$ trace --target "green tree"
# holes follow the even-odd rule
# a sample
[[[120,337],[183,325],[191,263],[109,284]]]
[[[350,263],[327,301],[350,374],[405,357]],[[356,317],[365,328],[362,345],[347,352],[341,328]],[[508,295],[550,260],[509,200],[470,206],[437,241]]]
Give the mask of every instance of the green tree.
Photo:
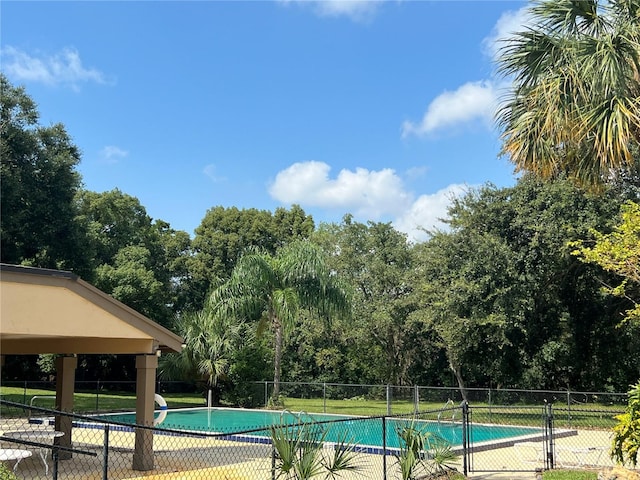
[[[303,209],[298,205],[294,204],[288,210],[284,208],[280,207],[276,209],[273,215],[273,222],[275,231],[276,245],[276,249],[281,248],[291,241],[303,239],[308,239],[315,229],[315,225],[312,216],[305,213]]]
[[[218,206],[208,210],[200,225],[195,229],[196,235],[192,242],[193,256],[189,259],[187,264],[189,275],[188,283],[189,297],[186,301],[185,308],[196,309],[201,308],[208,293],[223,282],[228,280],[237,261],[247,249],[257,248],[272,255],[281,247],[294,240],[308,238],[314,228],[313,219],[298,206],[294,205],[290,210],[280,208],[273,214],[268,210],[228,208]]]
[[[244,340],[241,348],[236,350],[232,359],[228,376],[229,382],[225,385],[229,387],[223,393],[225,399],[231,404],[249,408],[265,406],[265,395],[264,388],[257,382],[263,382],[269,378],[273,371],[273,353],[270,340],[266,335],[256,336],[255,325],[245,324],[242,335]]]
[[[167,326],[170,313],[164,301],[164,286],[156,277],[152,268],[152,261],[151,252],[143,246],[129,245],[121,248],[115,255],[111,262],[99,265],[96,270],[95,285],[99,288],[130,307],[154,320]]]
[[[585,261],[599,265],[606,270],[615,273],[624,280],[616,286],[606,285],[605,291],[614,295],[627,298],[633,305],[630,309],[626,311],[624,321],[636,322],[640,327],[640,297],[634,296],[631,291],[638,295],[640,288],[640,205],[632,202],[626,202],[621,208],[621,223],[617,225],[613,232],[606,234],[593,230],[595,238],[595,244],[590,247],[584,246],[584,242],[576,242],[575,245],[580,247],[573,252]]]
[[[541,181],[530,175],[525,175],[514,187],[499,189],[488,185],[452,202],[449,221],[453,232],[495,236],[506,244],[512,252],[510,266],[516,273],[517,296],[524,306],[522,314],[508,334],[512,347],[502,349],[500,354],[504,363],[495,382],[534,388],[560,388],[568,385],[572,388],[622,388],[638,376],[638,343],[630,328],[616,329],[619,312],[629,307],[626,300],[600,294],[602,282],[614,282],[615,277],[595,265],[585,264],[573,255],[568,242],[591,237],[590,230],[610,231],[620,204],[620,198],[612,194],[594,195],[586,193],[567,181]],[[612,350],[620,352],[619,356],[611,357]]]
[[[80,153],[61,124],[45,127],[38,125],[39,115],[35,104],[22,88],[12,86],[4,75],[0,74],[0,178],[0,258],[2,262],[48,268],[71,270],[85,278],[90,277],[91,270],[88,260],[83,224],[76,222],[76,206],[74,196],[81,186],[81,179],[75,168],[80,161]]]
[[[155,245],[153,263],[156,276],[162,283],[164,287],[164,302],[175,316],[183,312],[188,301],[188,285],[189,277],[188,263],[192,253],[191,238],[187,232],[173,229],[167,221],[155,220],[152,226],[153,234],[158,239],[152,243]]]
[[[185,283],[188,277],[187,262],[190,256],[190,240],[187,233],[172,229],[168,223],[161,220],[153,222],[137,198],[115,189],[104,193],[83,191],[78,194],[79,221],[85,225],[88,232],[95,272],[93,282],[96,286],[124,303],[165,326],[170,327],[175,312],[183,303]]]
[[[507,154],[518,170],[533,172],[545,178],[552,178],[565,174],[584,185],[597,188],[625,170],[638,168],[632,155],[640,140],[640,2],[636,0],[538,0],[529,8],[530,26],[506,41],[501,50],[498,62],[500,71],[514,80],[513,85],[497,115],[498,122],[503,131],[503,153]]]
[[[100,193],[84,190],[78,193],[79,220],[87,226],[92,247],[95,266],[106,264],[111,264],[121,248],[128,246],[145,246],[149,244],[149,237],[151,233],[152,219],[147,215],[146,210],[140,203],[138,199],[117,189],[109,191]]]
[[[341,224],[326,224],[321,226],[311,239],[317,243],[328,253],[331,268],[350,285],[353,295],[353,310],[352,319],[346,332],[346,344],[341,350],[352,353],[351,360],[359,384],[365,380],[401,385],[409,383],[409,370],[414,359],[422,355],[424,345],[417,341],[422,335],[409,320],[409,315],[414,307],[410,300],[411,284],[407,277],[413,265],[412,248],[404,234],[398,231],[389,223],[369,222],[365,224],[354,221],[351,215],[345,215]],[[366,366],[366,373],[361,369]]]
[[[237,263],[228,281],[213,291],[210,297],[210,307],[220,315],[237,317],[248,320],[258,320],[258,332],[270,328],[274,335],[274,381],[273,400],[277,403],[280,392],[281,366],[284,336],[295,324],[298,314],[302,309],[314,311],[327,321],[334,315],[349,314],[349,304],[347,296],[327,266],[326,260],[320,249],[307,241],[296,241],[282,248],[275,256],[259,252],[244,254]]]
[[[519,291],[518,273],[514,267],[515,259],[512,251],[503,240],[493,234],[462,231],[450,233],[436,232],[429,241],[421,246],[415,273],[415,300],[419,307],[412,315],[424,323],[436,333],[441,347],[445,350],[451,371],[455,376],[463,399],[467,399],[467,383],[464,377],[472,374],[479,363],[472,358],[492,359],[493,364],[483,363],[482,368],[486,377],[476,377],[476,381],[500,378],[500,360],[504,359],[501,349],[510,346],[509,333],[519,324],[523,309],[523,294]]]
[[[243,324],[231,316],[221,316],[209,308],[205,308],[197,312],[190,312],[183,315],[178,323],[178,333],[184,340],[185,346],[180,353],[169,354],[161,358],[159,368],[161,378],[173,380],[178,379],[195,379],[205,383],[207,390],[211,391],[218,397],[218,384],[228,376],[235,353],[241,346],[243,342]]]

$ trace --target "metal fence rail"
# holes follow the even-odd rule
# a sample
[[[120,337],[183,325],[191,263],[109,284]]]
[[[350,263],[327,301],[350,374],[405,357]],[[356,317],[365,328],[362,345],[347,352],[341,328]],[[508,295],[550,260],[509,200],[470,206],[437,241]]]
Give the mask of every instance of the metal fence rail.
[[[280,382],[281,396],[291,398],[304,399],[310,402],[315,400],[314,407],[326,410],[328,402],[335,400],[352,400],[379,401],[378,405],[371,407],[370,414],[391,414],[400,411],[422,411],[425,404],[431,406],[435,403],[439,407],[451,401],[458,405],[463,399],[459,388],[453,387],[377,385],[373,384],[350,384],[307,382]],[[565,406],[568,412],[574,408],[603,406],[624,408],[628,400],[627,393],[560,390],[497,389],[472,387],[465,389],[469,403],[501,406],[506,405],[540,405],[544,403],[551,403],[555,406]],[[255,397],[259,398],[261,391],[263,399],[259,406],[267,406],[273,390],[274,381],[252,382],[255,387]]]
[[[446,462],[446,468],[454,468],[463,473],[506,471],[533,471],[540,468],[583,468],[587,466],[612,466],[609,453],[611,427],[616,411],[572,407],[570,413],[549,403],[534,407],[520,406],[450,405],[446,407],[401,415],[358,417],[313,418],[313,414],[299,412],[295,422],[281,420],[274,428],[287,428],[288,433],[295,436],[301,429],[310,428],[314,435],[297,444],[297,448],[316,448],[313,454],[328,461],[339,449],[352,448],[359,470],[355,473],[345,473],[341,478],[395,479],[399,476],[407,428],[425,432],[428,440],[420,455],[429,461],[431,450],[444,443],[458,458]],[[188,431],[171,422],[171,411],[165,423],[155,427],[137,426],[100,417],[74,414],[2,400],[0,406],[0,451],[25,451],[30,454],[24,459],[6,460],[20,478],[85,480],[142,478],[145,473],[134,469],[135,429],[152,429],[154,480],[199,479],[222,478],[231,480],[250,479],[274,480],[278,474],[279,458],[271,442],[272,430],[265,424],[243,429],[216,427],[216,433],[193,427]],[[55,433],[53,418],[70,416],[73,426],[70,445],[64,448]],[[428,468],[440,467],[427,461]]]
[[[366,405],[366,410],[358,409],[358,413],[370,415],[388,415],[399,413],[417,412],[425,409],[440,408],[450,401],[458,405],[463,400],[458,388],[452,387],[378,385],[374,384],[346,384],[319,382],[280,382],[285,409],[287,400],[300,399],[306,403],[305,409],[325,413],[331,411],[331,402],[348,400],[356,407]],[[467,388],[467,398],[471,404],[494,405],[540,405],[546,402],[562,409],[569,419],[573,412],[584,408],[617,407],[622,408],[628,403],[627,393],[559,390],[495,389],[487,388]],[[118,408],[135,409],[135,381],[76,381],[74,391],[84,397],[83,412],[114,411],[113,394],[118,395]],[[3,399],[26,404],[33,402],[35,406],[53,408],[56,383],[41,381],[3,381],[0,390]],[[200,405],[205,405],[207,398],[196,383],[157,381],[156,391],[170,398],[172,393],[194,393],[189,401],[177,394],[171,401],[173,407],[194,407],[193,396],[201,396]],[[262,381],[245,384],[242,406],[250,408],[267,407],[273,390],[273,381]]]

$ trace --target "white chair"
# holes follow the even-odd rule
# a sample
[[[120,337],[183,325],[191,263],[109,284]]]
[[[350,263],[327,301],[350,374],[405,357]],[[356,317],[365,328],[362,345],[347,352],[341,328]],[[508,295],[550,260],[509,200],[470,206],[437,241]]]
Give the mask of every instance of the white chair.
[[[20,461],[31,456],[32,452],[28,450],[18,449],[0,449],[0,461],[15,461],[13,468],[14,473]]]

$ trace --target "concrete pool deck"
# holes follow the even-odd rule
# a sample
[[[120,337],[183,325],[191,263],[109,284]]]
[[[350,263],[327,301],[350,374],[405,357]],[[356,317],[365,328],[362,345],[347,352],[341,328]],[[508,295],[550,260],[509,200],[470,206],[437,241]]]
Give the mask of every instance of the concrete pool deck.
[[[172,436],[156,435],[153,441],[156,452],[156,469],[152,472],[144,473],[131,471],[132,475],[122,478],[143,478],[161,475],[158,479],[201,478],[257,479],[270,477],[271,466],[270,449],[268,445],[246,443],[207,438],[184,437],[178,444]],[[473,472],[468,478],[486,479],[497,478],[503,479],[510,478],[514,479],[535,478],[535,470],[545,465],[534,448],[528,454],[516,445],[473,453]],[[610,443],[610,431],[577,431],[575,436],[556,439],[557,468],[598,468],[614,466],[607,453]],[[356,474],[345,474],[341,478],[382,478],[383,456],[359,453],[363,470]],[[130,432],[115,432],[109,443],[125,451],[131,451],[133,436]],[[397,468],[394,457],[387,455],[387,471],[390,478],[394,478]],[[215,463],[227,462],[223,465],[212,465],[213,456],[200,455],[212,448],[216,450]],[[463,470],[459,460],[454,466],[459,471]],[[178,472],[182,467],[188,471]]]
[[[263,444],[223,440],[213,437],[154,434],[154,469],[147,472],[136,471],[131,469],[135,440],[134,432],[110,431],[109,436],[109,479],[128,480],[138,479],[155,480],[250,480],[271,479],[271,446]],[[479,480],[535,480],[535,469],[544,467],[540,454],[542,442],[535,446],[508,446],[474,453],[472,460],[473,472],[467,478]],[[558,455],[558,468],[578,468],[582,469],[614,466],[608,455],[611,431],[580,430],[573,436],[556,439],[556,451]],[[75,427],[73,431],[73,448],[97,453],[95,457],[74,454],[73,458],[59,462],[59,479],[88,480],[102,480],[104,431],[99,429]],[[358,455],[362,468],[361,472],[344,474],[340,477],[346,480],[383,478],[383,456],[362,453]],[[19,477],[27,480],[47,478],[40,462],[31,458],[23,461],[18,468]],[[388,479],[399,478],[399,470],[393,457],[386,456]],[[463,470],[459,461],[455,466],[459,472]]]

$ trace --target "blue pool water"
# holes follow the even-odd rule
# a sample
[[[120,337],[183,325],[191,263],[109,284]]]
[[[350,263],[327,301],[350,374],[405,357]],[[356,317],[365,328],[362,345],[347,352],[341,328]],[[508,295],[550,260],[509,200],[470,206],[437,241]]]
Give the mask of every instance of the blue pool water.
[[[288,411],[282,412],[259,410],[215,408],[185,409],[169,410],[166,419],[158,428],[221,433],[235,433],[258,429],[264,430],[251,432],[247,435],[264,438],[269,437],[269,427],[273,425],[295,424],[299,422],[328,422],[319,424],[326,433],[325,441],[337,442],[345,437],[350,443],[378,447],[383,447],[382,437],[383,427],[381,418],[354,417],[324,414],[294,414]],[[540,428],[474,424],[470,430],[471,440],[475,445],[482,442],[496,442],[514,439],[522,440],[542,433]],[[425,432],[430,432],[432,438],[441,438],[454,447],[462,446],[462,425],[458,422],[422,421],[414,421],[414,427]],[[396,419],[386,418],[386,447],[397,448],[399,444],[398,430],[411,423],[411,419]],[[135,423],[135,414],[110,414],[101,417],[109,420],[131,424]]]

